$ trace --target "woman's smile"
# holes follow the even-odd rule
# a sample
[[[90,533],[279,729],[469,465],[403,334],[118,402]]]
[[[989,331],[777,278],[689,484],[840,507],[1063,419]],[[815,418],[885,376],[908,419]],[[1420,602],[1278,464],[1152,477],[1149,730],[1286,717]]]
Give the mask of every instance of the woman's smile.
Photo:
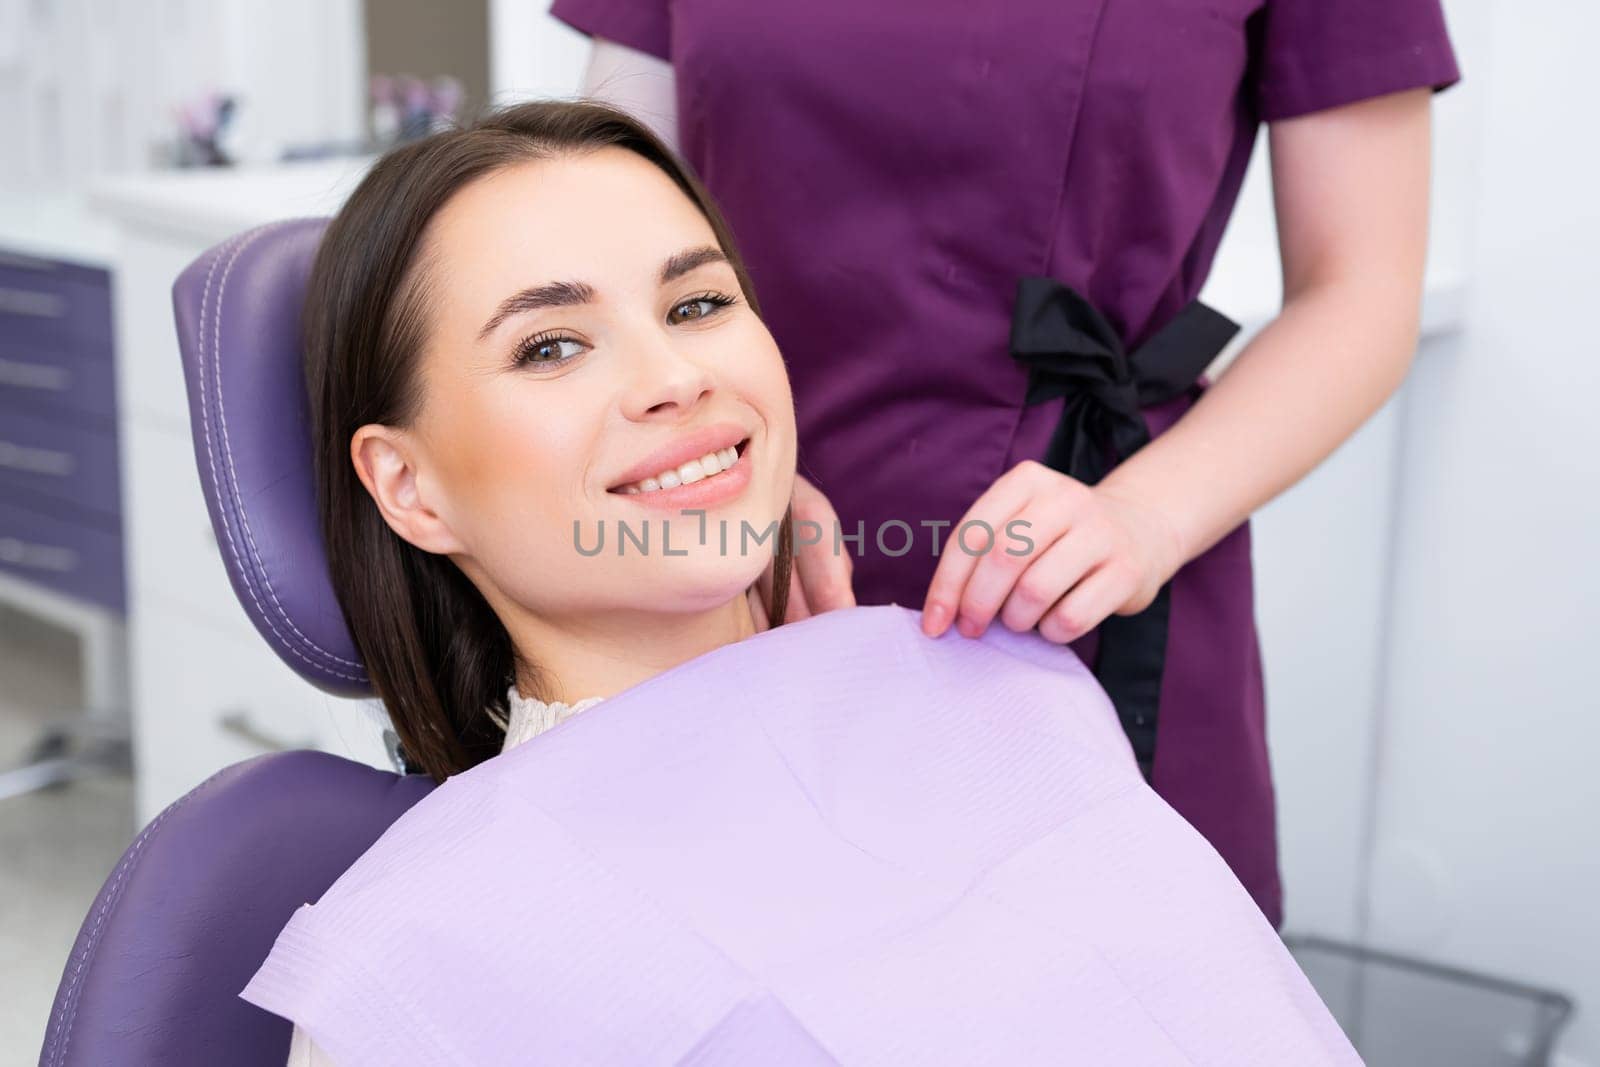
[[[752,460],[750,455],[752,439],[747,438],[721,453],[713,452],[700,459],[690,460],[678,468],[664,472],[662,477],[653,477],[608,490],[612,495],[620,496],[645,506],[663,509],[678,509],[716,506],[741,496],[751,481]],[[731,450],[732,463],[711,473],[706,472],[703,459],[710,459],[713,464],[723,463]]]

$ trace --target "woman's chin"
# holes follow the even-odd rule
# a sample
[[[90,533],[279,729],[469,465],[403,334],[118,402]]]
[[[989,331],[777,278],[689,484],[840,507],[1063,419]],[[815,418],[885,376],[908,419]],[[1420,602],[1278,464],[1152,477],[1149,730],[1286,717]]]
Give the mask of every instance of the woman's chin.
[[[675,606],[691,609],[711,608],[743,595],[759,578],[765,566],[757,559],[717,558],[695,560],[681,558],[664,561],[654,585],[659,593],[658,598],[669,611]]]

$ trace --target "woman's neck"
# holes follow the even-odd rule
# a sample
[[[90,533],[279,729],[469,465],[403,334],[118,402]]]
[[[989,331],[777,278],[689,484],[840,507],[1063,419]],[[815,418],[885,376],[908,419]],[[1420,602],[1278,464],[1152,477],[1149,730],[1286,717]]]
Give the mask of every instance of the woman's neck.
[[[518,655],[517,687],[524,697],[570,704],[589,697],[615,695],[654,676],[722,646],[750,637],[768,627],[757,595],[749,591],[712,610],[696,614],[623,613],[609,612],[603,616],[537,617],[521,615],[509,626]]]

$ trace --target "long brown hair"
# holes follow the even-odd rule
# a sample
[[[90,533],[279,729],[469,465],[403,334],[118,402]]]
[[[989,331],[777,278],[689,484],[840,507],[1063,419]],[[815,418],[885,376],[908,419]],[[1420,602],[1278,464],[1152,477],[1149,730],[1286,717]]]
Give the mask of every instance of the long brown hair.
[[[427,327],[425,270],[411,268],[426,224],[456,192],[477,178],[518,162],[571,156],[610,146],[631,150],[662,169],[701,210],[734,269],[752,310],[760,314],[753,286],[720,210],[693,174],[648,128],[621,110],[596,102],[536,101],[493,111],[464,128],[444,130],[398,148],[379,159],[324,232],[309,280],[305,313],[307,380],[319,513],[332,582],[373,687],[385,705],[402,746],[405,767],[442,780],[494,756],[503,746],[507,688],[516,680],[515,650],[505,628],[478,590],[449,558],[420,550],[391,531],[356,473],[348,451],[354,431],[368,422],[404,428],[418,412],[422,398],[418,362]],[[768,623],[775,628],[784,618],[793,559],[791,517],[786,511],[777,540]]]

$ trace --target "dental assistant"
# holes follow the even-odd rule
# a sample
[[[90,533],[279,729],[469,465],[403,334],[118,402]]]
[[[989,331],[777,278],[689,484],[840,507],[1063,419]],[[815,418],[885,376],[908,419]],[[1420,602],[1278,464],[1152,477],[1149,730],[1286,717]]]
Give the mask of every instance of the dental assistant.
[[[1219,850],[1274,926],[1283,917],[1250,554],[1249,514],[1313,469],[1382,405],[1403,380],[1417,343],[1427,228],[1431,94],[1460,80],[1439,0],[1029,0],[993,5],[963,2],[749,4],[710,0],[555,0],[551,14],[596,39],[586,89],[637,113],[678,149],[719,202],[745,252],[766,320],[789,366],[798,420],[800,474],[793,512],[851,536],[835,554],[831,536],[797,554],[796,613],[860,602],[923,605],[926,632],[976,634],[995,623],[1069,643],[1107,687],[1152,786]],[[1198,302],[1262,122],[1267,122],[1284,283],[1283,308],[1214,384],[1201,374],[1237,327]]]

